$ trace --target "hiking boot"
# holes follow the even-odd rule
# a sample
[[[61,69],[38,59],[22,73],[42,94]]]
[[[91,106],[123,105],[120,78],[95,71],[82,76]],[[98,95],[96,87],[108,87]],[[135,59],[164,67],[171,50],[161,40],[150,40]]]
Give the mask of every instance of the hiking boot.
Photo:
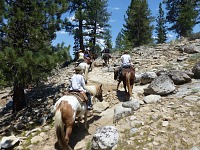
[[[88,105],[87,109],[89,110],[93,110],[93,109],[92,105]]]

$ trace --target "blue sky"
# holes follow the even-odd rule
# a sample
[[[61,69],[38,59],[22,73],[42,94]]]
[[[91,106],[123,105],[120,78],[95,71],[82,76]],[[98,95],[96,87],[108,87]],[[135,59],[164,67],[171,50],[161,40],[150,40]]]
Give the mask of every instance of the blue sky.
[[[123,26],[124,22],[124,16],[126,12],[128,7],[130,4],[131,0],[108,0],[108,11],[111,12],[111,15],[109,23],[111,26],[111,30],[113,46],[115,45],[115,40],[118,34]],[[66,46],[71,45],[70,53],[72,54],[72,49],[74,42],[73,37],[71,36],[67,33],[63,31],[61,31],[57,33],[57,38],[53,41],[53,45],[55,45],[58,43],[64,42]],[[158,11],[159,3],[163,0],[148,0],[149,7],[153,16],[157,16],[158,15]],[[168,32],[168,41],[172,41],[171,40],[176,38],[176,35],[172,32]],[[194,28],[194,32],[199,32],[199,30],[197,30],[199,26]],[[153,36],[155,36],[155,33],[153,33]],[[152,23],[155,25],[156,25],[156,23]],[[163,9],[165,9],[164,7],[163,5]],[[68,16],[66,17],[70,17],[72,16]]]

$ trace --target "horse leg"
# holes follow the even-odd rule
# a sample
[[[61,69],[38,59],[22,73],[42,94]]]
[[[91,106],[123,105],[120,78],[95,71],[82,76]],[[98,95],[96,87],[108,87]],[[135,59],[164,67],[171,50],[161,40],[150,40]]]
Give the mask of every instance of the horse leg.
[[[118,81],[117,88],[118,91],[119,86],[121,82],[122,81]]]
[[[78,120],[77,126],[79,127],[80,126],[81,116],[77,118]]]
[[[87,118],[87,114],[88,112],[86,108],[86,112],[84,114],[84,126],[87,131],[88,129]]]
[[[131,92],[133,89],[133,85],[131,85]],[[132,97],[132,91],[130,96]]]
[[[123,81],[124,88],[125,92],[125,100],[127,100],[127,92],[128,94],[126,87],[126,81]]]

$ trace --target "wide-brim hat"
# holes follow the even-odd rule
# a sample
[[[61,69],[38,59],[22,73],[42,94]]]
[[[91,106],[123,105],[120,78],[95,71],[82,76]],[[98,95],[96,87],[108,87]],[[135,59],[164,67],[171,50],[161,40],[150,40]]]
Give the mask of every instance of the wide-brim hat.
[[[80,67],[76,67],[75,70],[76,73],[82,73],[82,68]]]
[[[128,54],[129,52],[130,51],[126,50],[125,49],[124,54]]]

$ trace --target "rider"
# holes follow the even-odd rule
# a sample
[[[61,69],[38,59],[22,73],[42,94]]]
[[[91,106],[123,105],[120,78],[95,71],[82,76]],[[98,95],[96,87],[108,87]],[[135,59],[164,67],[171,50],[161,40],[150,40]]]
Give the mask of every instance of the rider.
[[[84,54],[84,58],[86,59],[90,59],[91,57],[88,49],[87,49]]]
[[[118,71],[118,75],[117,79],[118,81],[121,74],[123,68],[130,68],[132,66],[131,63],[131,56],[129,55],[129,51],[125,50],[123,55],[121,57],[121,62],[122,62],[121,66]]]
[[[77,52],[80,52],[78,54],[78,58],[77,62],[79,63],[84,61],[84,54],[82,50],[81,49]]]
[[[92,108],[91,98],[91,94],[87,91],[86,92],[85,85],[85,80],[82,74],[82,68],[78,67],[75,68],[75,73],[71,78],[71,85],[69,90],[72,91],[83,92],[87,95],[88,99],[87,106],[88,104],[88,110],[91,110]]]

